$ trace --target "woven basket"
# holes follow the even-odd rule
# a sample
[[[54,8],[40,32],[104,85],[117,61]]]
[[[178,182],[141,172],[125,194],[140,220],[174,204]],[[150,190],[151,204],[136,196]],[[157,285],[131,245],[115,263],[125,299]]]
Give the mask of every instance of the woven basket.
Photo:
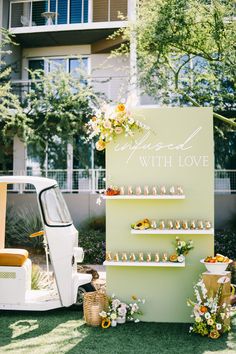
[[[93,326],[97,326],[101,325],[102,319],[99,313],[103,311],[103,310],[106,311],[108,307],[108,298],[106,294],[100,291],[95,291],[93,292],[88,292],[84,294],[83,308],[84,312],[84,318],[87,325]]]

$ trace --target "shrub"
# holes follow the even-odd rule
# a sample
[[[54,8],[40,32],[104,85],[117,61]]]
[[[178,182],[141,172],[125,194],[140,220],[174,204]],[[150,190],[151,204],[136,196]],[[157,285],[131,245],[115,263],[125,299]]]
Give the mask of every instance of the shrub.
[[[94,217],[89,219],[85,222],[82,225],[82,229],[84,229],[86,228],[90,230],[96,230],[101,232],[105,232],[106,225],[106,221],[105,216],[100,216],[102,217]]]
[[[216,230],[215,235],[215,253],[220,253],[232,259],[236,260],[236,233],[235,231],[227,230]]]
[[[84,262],[90,264],[102,264],[105,258],[105,233],[97,230],[82,228],[79,234],[79,243],[80,247],[83,247],[85,254]]]
[[[7,211],[6,224],[6,247],[20,247],[31,248],[39,252],[43,251],[43,237],[29,238],[29,235],[42,229],[42,224],[40,216],[30,209],[23,209],[20,211],[14,211],[13,207],[8,207]]]
[[[230,258],[235,261],[229,266],[229,269],[232,273],[232,278],[231,280],[233,284],[236,284],[236,261],[235,263],[236,257],[236,232],[231,230],[217,230],[215,234],[215,253],[220,253]]]

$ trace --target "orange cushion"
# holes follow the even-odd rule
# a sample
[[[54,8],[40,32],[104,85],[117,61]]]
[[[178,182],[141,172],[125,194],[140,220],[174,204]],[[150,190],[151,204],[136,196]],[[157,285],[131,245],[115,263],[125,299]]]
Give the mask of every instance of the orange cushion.
[[[4,249],[0,249],[0,266],[14,266],[18,267],[22,266],[27,259],[28,257],[28,251],[23,249],[10,249],[6,248]]]

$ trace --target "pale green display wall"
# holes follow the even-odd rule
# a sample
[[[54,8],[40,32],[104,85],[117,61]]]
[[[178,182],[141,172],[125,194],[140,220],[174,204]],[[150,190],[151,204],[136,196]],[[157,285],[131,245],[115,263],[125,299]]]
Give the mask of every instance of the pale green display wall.
[[[174,245],[175,235],[130,235],[130,224],[142,218],[157,219],[200,219],[213,221],[214,215],[214,186],[213,127],[212,110],[208,108],[167,108],[163,109],[139,107],[135,109],[135,116],[151,128],[149,134],[145,131],[135,134],[136,148],[130,151],[131,145],[135,143],[129,138],[121,137],[108,145],[106,155],[107,185],[129,186],[162,185],[182,185],[186,196],[186,200],[106,200],[106,208],[107,227],[106,232],[106,246],[108,252],[160,252],[174,253]],[[195,248],[186,258],[186,268],[145,267],[117,267],[107,266],[107,288],[109,295],[113,294],[128,302],[132,295],[147,299],[143,308],[144,314],[142,321],[173,322],[190,322],[190,310],[186,305],[186,299],[193,296],[193,284],[204,270],[204,266],[198,260],[214,253],[214,235],[183,235],[179,234],[182,240],[193,239]]]

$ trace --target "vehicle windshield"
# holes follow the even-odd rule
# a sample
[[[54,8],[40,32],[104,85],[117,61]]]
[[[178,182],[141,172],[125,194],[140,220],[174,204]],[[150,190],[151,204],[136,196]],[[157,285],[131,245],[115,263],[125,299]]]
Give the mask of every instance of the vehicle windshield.
[[[72,224],[72,222],[70,214],[64,199],[58,187],[59,186],[54,186],[41,192],[40,198],[40,202],[45,223],[49,226],[66,226]]]

